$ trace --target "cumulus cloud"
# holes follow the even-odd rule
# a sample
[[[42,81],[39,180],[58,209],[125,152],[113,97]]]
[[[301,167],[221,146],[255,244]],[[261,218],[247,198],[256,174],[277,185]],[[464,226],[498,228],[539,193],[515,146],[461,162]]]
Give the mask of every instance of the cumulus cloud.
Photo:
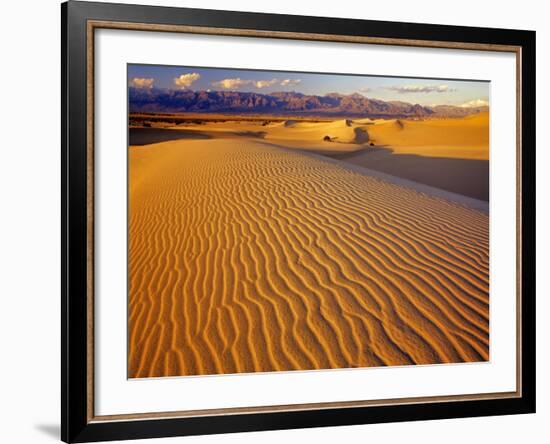
[[[487,106],[489,105],[489,102],[487,100],[479,99],[475,99],[477,100],[472,100],[461,105],[460,106],[464,108],[478,107]]]
[[[285,79],[280,82],[281,87],[282,86],[295,86],[301,83],[301,79]]]
[[[270,80],[264,80],[254,81],[254,85],[255,87],[260,89],[266,87],[272,86],[278,83],[279,81],[276,79],[272,79]]]
[[[132,79],[131,83],[133,87],[139,88],[150,89],[153,87],[155,79],[153,78],[137,78],[137,77]]]
[[[252,84],[250,80],[244,80],[240,78],[229,78],[214,82],[212,84],[213,86],[220,87],[226,89],[237,89],[243,86]]]
[[[200,79],[200,74],[196,73],[185,73],[187,74],[182,74],[178,77],[174,78],[174,84],[182,88],[187,88],[191,86],[194,82]]]
[[[431,93],[435,92],[439,93],[450,92],[456,91],[456,88],[452,88],[445,84],[439,85],[414,85],[392,86],[388,87],[387,89],[403,94],[404,93]]]
[[[302,81],[299,79],[285,79],[281,80],[276,78],[264,80],[243,79],[239,78],[227,78],[212,83],[213,86],[231,90],[238,89],[244,86],[251,86],[260,89],[269,87],[277,85],[282,86],[293,86],[298,84]]]

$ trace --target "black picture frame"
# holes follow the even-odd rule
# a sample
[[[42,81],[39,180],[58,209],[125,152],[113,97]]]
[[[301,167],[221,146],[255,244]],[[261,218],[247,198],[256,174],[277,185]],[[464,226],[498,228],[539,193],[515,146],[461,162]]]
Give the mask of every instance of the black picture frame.
[[[62,192],[62,312],[61,439],[66,442],[83,442],[314,427],[530,413],[535,412],[535,101],[535,31],[529,31],[344,19],[115,4],[70,1],[61,5],[62,41],[62,126],[61,188]],[[520,308],[521,396],[506,398],[395,404],[340,408],[201,416],[101,421],[90,416],[89,376],[92,371],[88,357],[88,346],[93,327],[87,297],[89,278],[88,220],[89,216],[87,171],[89,167],[87,148],[90,135],[87,130],[89,114],[87,103],[87,33],[89,20],[168,25],[178,25],[274,32],[395,39],[514,46],[520,48],[521,112],[529,117],[521,120],[521,164],[520,223],[521,256],[519,260],[521,279],[518,290],[522,295]]]

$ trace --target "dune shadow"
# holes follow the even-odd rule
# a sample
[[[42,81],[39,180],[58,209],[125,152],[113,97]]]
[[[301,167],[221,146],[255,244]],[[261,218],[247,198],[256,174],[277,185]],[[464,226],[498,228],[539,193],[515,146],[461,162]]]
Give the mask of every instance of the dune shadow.
[[[192,130],[171,129],[165,128],[129,128],[129,145],[134,146],[139,146],[174,140],[187,139],[211,139],[210,135],[204,132]]]
[[[489,160],[484,160],[432,157],[409,154],[395,154],[391,148],[384,146],[370,146],[360,150],[349,152],[328,154],[329,157],[388,174],[481,200],[489,201]]]

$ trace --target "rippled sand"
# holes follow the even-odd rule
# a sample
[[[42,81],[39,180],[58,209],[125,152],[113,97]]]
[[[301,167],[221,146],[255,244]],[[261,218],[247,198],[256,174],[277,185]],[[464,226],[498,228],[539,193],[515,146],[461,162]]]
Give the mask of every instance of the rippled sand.
[[[278,147],[257,138],[245,137],[229,139],[177,140],[129,148],[129,377],[145,377],[466,362],[487,360],[489,356],[489,262],[488,215],[454,202],[368,175],[336,161]]]

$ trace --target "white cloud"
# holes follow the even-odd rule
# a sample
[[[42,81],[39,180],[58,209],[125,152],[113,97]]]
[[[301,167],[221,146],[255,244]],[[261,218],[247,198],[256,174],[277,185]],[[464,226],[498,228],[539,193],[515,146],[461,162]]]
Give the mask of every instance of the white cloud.
[[[250,80],[245,80],[238,78],[227,78],[229,79],[225,79],[215,82],[212,83],[213,86],[220,87],[226,89],[237,89],[245,85],[249,85],[253,82]]]
[[[459,106],[465,108],[477,107],[488,106],[489,104],[490,103],[486,100],[480,99],[475,99],[477,100],[472,100],[461,105]]]
[[[178,77],[174,78],[174,83],[175,85],[183,88],[187,88],[191,86],[195,81],[199,80],[201,76],[197,73],[185,73],[187,74],[182,74]]]
[[[456,88],[452,88],[445,84],[439,85],[414,85],[392,86],[388,87],[387,89],[403,94],[404,93],[431,93],[435,92],[439,93],[450,92],[456,91]]]
[[[282,86],[295,86],[301,83],[301,79],[285,79],[280,82],[281,87]]]
[[[261,89],[262,88],[272,86],[278,83],[279,81],[276,79],[273,79],[269,80],[263,80],[255,81],[254,84],[256,87],[257,88]]]
[[[131,83],[133,87],[140,88],[149,89],[153,87],[155,79],[153,78],[137,78],[137,77],[132,79]]]
[[[264,80],[243,79],[239,78],[227,78],[212,83],[213,86],[218,87],[225,89],[233,90],[238,89],[244,86],[251,86],[260,89],[271,87],[276,85],[283,86],[293,86],[298,84],[302,81],[299,79],[286,79],[280,80],[276,78]]]
[[[373,89],[369,87],[363,87],[359,89],[358,92],[364,94],[364,93],[368,93],[372,91]]]

